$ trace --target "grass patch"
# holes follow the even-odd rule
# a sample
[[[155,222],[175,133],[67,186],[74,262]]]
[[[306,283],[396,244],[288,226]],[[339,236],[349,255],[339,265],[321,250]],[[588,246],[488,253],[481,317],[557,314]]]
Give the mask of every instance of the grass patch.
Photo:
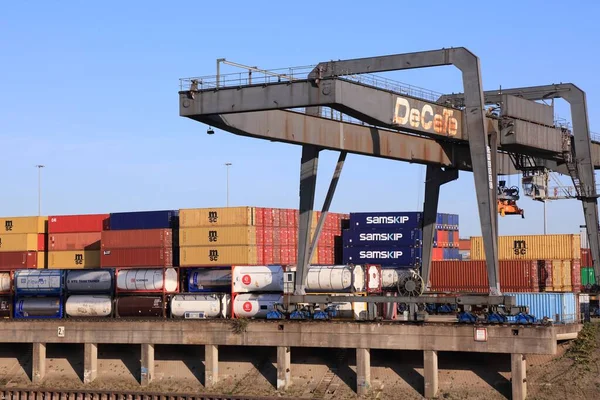
[[[246,318],[237,318],[231,320],[232,330],[234,333],[239,334],[245,333],[249,324],[249,320]]]
[[[590,363],[592,362],[594,353],[598,346],[598,341],[597,337],[599,332],[598,324],[589,323],[585,323],[581,331],[579,332],[578,337],[572,344],[565,354],[567,357],[574,361],[574,365],[583,367],[589,369]]]

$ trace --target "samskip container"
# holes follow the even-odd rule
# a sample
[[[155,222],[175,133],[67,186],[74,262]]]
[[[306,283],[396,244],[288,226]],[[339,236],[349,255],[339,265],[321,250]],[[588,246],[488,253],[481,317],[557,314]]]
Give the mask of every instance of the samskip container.
[[[14,287],[16,295],[59,295],[62,293],[64,284],[64,270],[29,270],[17,270],[14,274]]]
[[[100,232],[109,229],[109,214],[89,214],[87,215],[74,215],[52,216],[48,216],[48,233],[73,233]]]
[[[111,294],[114,288],[113,284],[114,280],[114,274],[113,270],[107,269],[97,269],[93,270],[66,270],[65,287],[66,291],[70,294]]]
[[[264,231],[260,228],[255,226],[217,226],[213,227],[182,228],[180,231],[180,246],[195,246],[218,245],[222,246],[227,245],[245,246],[250,245],[252,246],[263,242],[262,236]]]
[[[328,293],[343,292],[364,292],[366,289],[366,282],[365,267],[361,265],[320,266],[316,265],[309,265],[306,274],[306,292],[324,292]]]
[[[257,220],[256,207],[230,207],[228,208],[212,208],[180,209],[180,225],[182,228],[195,227],[230,226],[251,226],[256,225]]]
[[[0,269],[7,269],[11,270],[18,269],[28,269],[43,268],[43,253],[39,253],[41,256],[38,264],[38,252],[32,251],[27,251],[23,252],[0,252]]]
[[[100,268],[100,251],[96,250],[86,251],[88,250],[78,250],[74,251],[48,251],[48,269],[73,269],[96,268]]]
[[[389,229],[375,232],[356,229],[345,230],[342,235],[344,246],[389,247],[417,247],[422,245],[422,229],[413,229],[397,228],[395,229]]]
[[[116,274],[116,288],[117,292],[136,292],[143,293],[162,292],[163,290],[168,293],[173,293],[178,291],[178,274],[176,269],[172,268],[166,268],[164,269],[117,269]]]
[[[86,232],[82,233],[58,233],[50,234],[48,238],[48,245],[49,251],[82,251],[80,250],[96,251],[100,250],[101,236],[101,232]]]
[[[244,293],[235,296],[233,302],[233,314],[235,317],[256,318],[266,318],[268,312],[274,310],[276,304],[282,304],[283,300],[283,296],[281,294],[271,293],[266,294],[250,293]]]
[[[40,233],[47,233],[47,223],[48,217],[5,217],[0,219],[0,233],[5,234]]]
[[[172,248],[173,244],[177,242],[173,235],[173,230],[169,228],[163,228],[159,229],[149,229],[127,230],[114,230],[102,232],[101,243],[102,249],[141,248]]]
[[[356,228],[372,230],[395,228],[418,228],[422,227],[423,221],[423,212],[365,212],[363,213],[350,213],[350,225],[351,229],[358,229]]]
[[[436,261],[431,264],[430,286],[432,291],[485,293],[489,292],[489,286],[486,265],[484,261]],[[523,292],[539,291],[538,274],[538,261],[501,261],[499,264],[500,282],[502,291]],[[386,274],[384,271],[384,279]]]
[[[224,293],[231,292],[232,284],[232,273],[231,268],[221,268],[217,269],[209,268],[199,268],[188,271],[188,275],[187,279],[189,292],[222,292]]]
[[[170,248],[161,247],[159,248],[105,248],[100,252],[101,264],[102,267],[140,267],[155,266],[168,267],[173,266],[173,250]]]
[[[528,306],[530,315],[535,316],[538,321],[547,318],[557,323],[576,323],[578,320],[577,305],[577,295],[570,293],[518,293],[504,292],[504,296],[515,296],[517,305],[520,306]]]
[[[579,259],[581,255],[580,252],[580,236],[571,234],[556,234],[552,235],[536,235],[514,236],[500,236],[498,239],[498,255],[500,260],[530,260],[553,259]],[[485,255],[483,247],[483,241],[481,237],[471,237],[471,260],[485,260]]]
[[[111,213],[109,221],[110,226],[110,230],[127,230],[176,228],[178,227],[178,210],[164,210],[162,211],[149,211],[133,212]]]
[[[344,264],[374,264],[386,266],[397,266],[410,267],[419,266],[421,262],[422,248],[382,248],[346,247],[343,252]]]
[[[0,293],[10,293],[11,289],[12,281],[11,273],[9,272],[0,272]]]
[[[112,300],[111,296],[105,295],[74,295],[69,296],[65,304],[65,311],[68,317],[106,317],[112,315]]]
[[[196,319],[201,318],[226,318],[230,315],[231,299],[229,294],[178,294],[171,299],[170,306],[171,316],[177,318],[183,318],[187,319],[192,318]]]
[[[31,234],[0,234],[0,252],[11,252],[34,251],[44,250],[45,246],[45,234],[29,233]]]
[[[255,246],[210,246],[180,247],[180,266],[197,266],[201,265],[212,266],[229,266],[234,264],[251,265],[256,265],[258,262],[258,253],[259,249]]]
[[[58,319],[63,317],[63,305],[60,297],[21,297],[15,299],[14,310],[14,318],[41,319]]]
[[[232,266],[232,291],[235,293],[258,292],[283,292],[283,267],[280,265],[271,265],[267,266]]]
[[[164,303],[162,298],[158,296],[130,296],[126,297],[120,297],[115,300],[115,308],[117,317],[160,317],[164,315]]]
[[[10,297],[4,296],[6,297],[0,297],[0,318],[7,319],[12,317],[12,300]]]

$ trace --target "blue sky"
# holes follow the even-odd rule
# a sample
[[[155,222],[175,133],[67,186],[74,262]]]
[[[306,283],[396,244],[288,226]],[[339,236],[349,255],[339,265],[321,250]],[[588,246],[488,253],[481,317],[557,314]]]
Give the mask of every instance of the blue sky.
[[[600,84],[598,46],[600,5],[595,1],[539,1],[492,3],[465,1],[459,3],[384,1],[350,8],[348,1],[297,3],[250,3],[243,1],[199,2],[117,1],[32,1],[28,2],[4,2],[0,8],[0,136],[2,183],[0,215],[32,215],[37,213],[37,172],[33,165],[43,163],[42,214],[62,214],[220,206],[226,203],[225,162],[232,162],[230,182],[230,204],[297,208],[300,147],[239,137],[218,130],[216,136],[205,135],[207,126],[178,116],[178,78],[215,74],[215,59],[222,58],[267,69],[318,63],[322,61],[464,46],[481,58],[484,88],[538,85],[573,81],[587,92],[591,130],[600,131]],[[411,210],[421,208],[425,167],[350,155],[331,209],[337,212]],[[472,174],[462,172],[459,180],[442,188],[439,211],[460,214],[461,236],[480,234]],[[461,91],[460,74],[450,67],[386,75],[393,79],[441,92]],[[584,219],[577,201],[565,200],[547,204],[549,233],[577,232]],[[520,204],[526,211],[526,219],[507,217],[500,219],[500,234],[542,233],[542,204],[523,199]],[[317,203],[320,208],[338,154],[326,151],[320,158],[320,176]],[[568,118],[568,109],[562,103],[556,111]],[[508,182],[517,185],[520,180],[514,175]]]

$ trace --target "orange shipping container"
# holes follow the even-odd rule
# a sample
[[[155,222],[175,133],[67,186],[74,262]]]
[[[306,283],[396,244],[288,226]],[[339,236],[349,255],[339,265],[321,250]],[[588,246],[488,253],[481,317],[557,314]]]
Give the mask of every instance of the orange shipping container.
[[[256,246],[204,246],[180,247],[180,266],[228,266],[237,264],[242,265],[257,265],[258,261],[258,253],[260,249]]]
[[[60,251],[83,250],[100,250],[101,232],[91,232],[87,233],[65,233],[51,234],[49,235],[48,246],[50,251]]]
[[[19,252],[45,250],[45,241],[46,235],[33,233],[30,234],[25,233],[21,234],[0,234],[0,252]]]
[[[580,235],[566,234],[557,234],[553,235],[532,235],[500,236],[498,242],[498,255],[500,260],[545,260],[549,259],[554,260],[578,259],[581,257],[580,248]],[[485,260],[485,255],[482,237],[471,237],[471,260]]]
[[[79,250],[75,251],[48,251],[48,269],[72,269],[95,268],[100,268],[100,251],[88,251]]]
[[[46,233],[47,231],[48,217],[4,217],[0,219],[0,233],[5,234],[41,233]]]
[[[263,243],[263,235],[266,228],[253,226],[216,226],[213,227],[181,228],[179,232],[179,245],[183,247],[192,246],[200,246],[213,245],[226,246],[233,245],[237,246],[246,245],[255,245]]]
[[[179,213],[180,228],[197,227],[228,226],[255,226],[257,222],[256,207],[231,207],[229,208],[209,208],[187,209],[181,209]]]

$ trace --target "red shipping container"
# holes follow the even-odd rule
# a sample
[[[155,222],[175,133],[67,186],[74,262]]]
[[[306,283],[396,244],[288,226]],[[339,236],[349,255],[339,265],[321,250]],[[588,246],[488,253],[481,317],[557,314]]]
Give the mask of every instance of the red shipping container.
[[[265,226],[256,226],[255,229],[255,235],[256,245],[259,246],[259,247],[264,245],[264,239],[265,241],[264,234]]]
[[[553,291],[553,283],[552,260],[538,260],[538,283],[540,292]]]
[[[33,269],[37,268],[38,260],[38,253],[34,251],[29,252],[0,252],[0,270],[28,269]]]
[[[274,264],[274,247],[272,246],[264,246],[263,251],[264,256],[263,259],[263,264],[269,265],[270,264]]]
[[[286,209],[278,209],[280,227],[285,228],[287,228],[289,223],[288,220],[288,214]]]
[[[582,248],[581,249],[581,267],[593,267],[593,264],[590,249]]]
[[[274,228],[272,227],[265,227],[263,231],[263,244],[266,246],[272,246],[273,244],[274,232]]]
[[[290,264],[290,250],[288,246],[282,246],[280,249],[281,257],[280,255],[281,263],[284,265]]]
[[[280,227],[280,216],[279,209],[273,208],[271,212],[271,216],[273,223],[272,222],[273,227]]]
[[[294,209],[289,209],[287,210],[288,216],[288,220],[290,227],[295,228],[298,226],[298,211]]]
[[[581,290],[581,271],[580,260],[576,260],[575,259],[571,260],[571,271],[572,289],[574,293],[579,293]]]
[[[272,242],[274,246],[281,246],[280,235],[281,228],[277,226],[274,226],[273,229],[273,237]]]
[[[485,261],[437,261],[432,263],[430,280],[432,291],[466,292],[479,293],[485,293],[489,292],[489,286]],[[510,292],[535,292],[539,291],[538,275],[538,261],[499,261],[501,291]]]
[[[263,208],[263,222],[265,227],[273,227],[273,209],[271,208]]]
[[[109,229],[109,214],[92,214],[88,215],[75,215],[53,216],[48,217],[48,233],[64,233],[87,232],[99,232]]]
[[[82,233],[65,233],[51,234],[49,235],[48,246],[50,251],[61,251],[84,250],[100,250],[100,244],[102,233],[100,232],[86,232]]]
[[[273,251],[273,259],[272,264],[281,264],[281,250],[280,246],[274,246],[272,247]]]
[[[47,243],[47,235],[45,234],[38,234],[38,251],[46,251]]]
[[[439,261],[443,260],[443,248],[433,248],[432,251],[432,260],[435,261]]]
[[[262,227],[265,225],[264,218],[264,208],[259,207],[255,207],[254,210],[255,210],[254,219],[255,224],[254,224],[258,229],[258,227]]]
[[[171,248],[115,248],[111,249],[105,248],[101,251],[101,267],[168,267],[173,266],[173,253]]]
[[[437,243],[438,247],[444,247],[442,248],[448,247],[449,242],[448,237],[448,231],[441,230],[437,230]]]
[[[289,233],[289,228],[279,228],[279,235],[280,245],[283,246],[288,246],[290,245],[289,240],[289,236],[288,231]]]
[[[173,248],[173,233],[171,229],[144,229],[142,230],[126,230],[104,231],[101,235],[101,243],[102,249],[131,248]]]
[[[258,247],[257,252],[257,259],[258,265],[265,265],[264,256],[265,258],[264,249],[263,247]]]
[[[459,239],[459,250],[470,250],[471,248],[471,243],[470,239]],[[458,236],[458,231],[457,234]]]

